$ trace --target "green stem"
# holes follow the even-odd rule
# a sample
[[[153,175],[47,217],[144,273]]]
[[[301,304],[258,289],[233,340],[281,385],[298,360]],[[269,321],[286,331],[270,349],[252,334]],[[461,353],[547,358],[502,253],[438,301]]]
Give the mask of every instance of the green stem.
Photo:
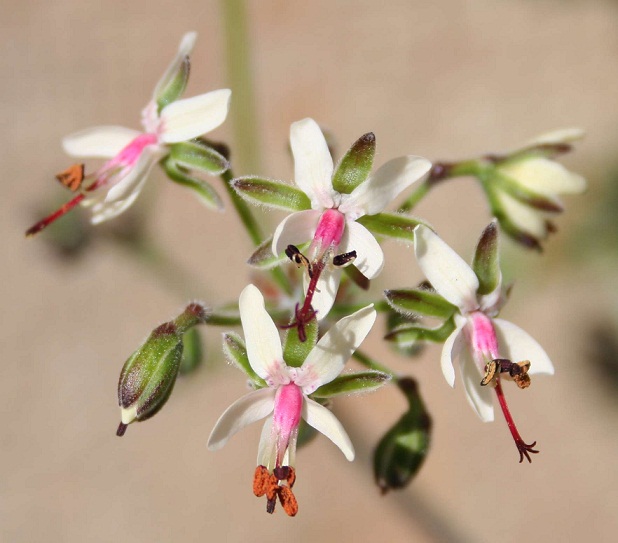
[[[398,382],[399,378],[394,372],[385,366],[377,362],[367,355],[360,350],[356,350],[353,354],[353,358],[369,369],[375,370],[390,375],[394,382]]]
[[[221,175],[225,188],[232,201],[233,204],[254,245],[257,246],[263,241],[263,235],[259,226],[248,205],[236,192],[233,188],[230,183],[234,176],[231,169],[229,169]]]
[[[257,246],[264,240],[261,229],[248,205],[237,193],[233,188],[230,183],[234,176],[231,169],[221,174],[221,178],[228,194],[234,206],[254,245]],[[278,266],[270,271],[273,280],[288,294],[293,294],[293,289],[282,268]]]
[[[260,140],[258,136],[257,123],[249,54],[249,32],[247,21],[245,0],[220,0],[225,30],[226,57],[229,85],[233,92],[233,107],[231,113],[234,134],[235,146],[239,157],[239,171],[245,174],[260,171],[260,165],[258,144]]]
[[[483,171],[482,159],[472,159],[453,163],[445,162],[436,162],[433,166],[428,177],[422,183],[418,185],[414,191],[403,203],[398,210],[401,212],[408,212],[414,208],[429,192],[433,187],[439,183],[456,177],[471,176],[479,177]]]

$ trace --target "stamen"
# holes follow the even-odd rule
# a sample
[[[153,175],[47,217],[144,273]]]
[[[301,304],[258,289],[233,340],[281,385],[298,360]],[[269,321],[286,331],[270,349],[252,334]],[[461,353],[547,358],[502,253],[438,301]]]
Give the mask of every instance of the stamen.
[[[74,164],[62,172],[56,175],[56,179],[63,185],[73,192],[77,191],[80,187],[84,179],[84,164]]]
[[[530,386],[531,382],[530,376],[527,374],[530,367],[530,361],[525,361],[514,363],[507,359],[498,359],[491,361],[498,365],[500,373],[508,373],[513,379],[521,390]]]
[[[307,257],[303,255],[297,247],[293,245],[288,245],[285,252],[289,259],[296,263],[299,268],[305,267],[307,271],[310,279],[313,275],[311,263]]]
[[[333,258],[333,265],[337,267],[341,267],[345,266],[349,264],[355,260],[357,256],[357,254],[355,250],[337,255]]]
[[[495,378],[496,373],[500,373],[500,359],[495,359],[497,360],[492,360],[487,363],[485,369],[485,375],[480,383],[481,386],[485,386],[491,382]]]
[[[508,426],[516,445],[520,455],[519,463],[522,463],[524,457],[531,463],[530,453],[536,454],[540,451],[533,449],[536,445],[536,441],[530,444],[526,444],[521,437],[518,431],[514,421],[510,413],[500,382],[499,376],[496,376],[496,385],[495,390],[498,397],[499,403]],[[502,361],[500,361],[502,366]]]
[[[296,477],[294,468],[287,466],[278,466],[271,475],[265,466],[260,465],[256,467],[254,475],[253,488],[254,495],[258,497],[266,495],[267,499],[266,511],[270,514],[274,514],[277,495],[285,512],[290,516],[295,516],[298,511],[298,504],[292,490]],[[282,481],[287,482],[287,486],[279,484]]]

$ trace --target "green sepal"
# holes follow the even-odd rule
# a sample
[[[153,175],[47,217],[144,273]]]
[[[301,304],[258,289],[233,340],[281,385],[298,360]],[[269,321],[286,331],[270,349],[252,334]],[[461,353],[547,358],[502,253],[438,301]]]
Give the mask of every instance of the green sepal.
[[[311,209],[311,204],[310,199],[303,191],[296,187],[283,182],[252,176],[247,176],[233,179],[231,184],[238,194],[248,202],[254,205],[263,205],[273,208],[292,212]]]
[[[389,332],[411,324],[410,317],[406,317],[402,314],[393,310],[389,310],[387,314],[386,325],[386,330]],[[420,355],[426,344],[422,342],[418,342],[401,346],[397,341],[394,341],[389,343],[396,351],[407,357],[416,357]],[[416,319],[412,318],[412,322],[416,322]]]
[[[258,376],[250,365],[245,344],[242,338],[237,334],[233,332],[223,333],[223,353],[228,361],[246,374],[249,378],[259,389],[268,386],[262,378]]]
[[[159,114],[165,106],[177,100],[183,94],[188,82],[190,71],[190,62],[188,54],[181,61],[175,74],[169,74],[169,77],[163,79],[156,89],[154,94],[157,105],[157,110]]]
[[[366,371],[340,375],[332,381],[321,386],[312,395],[312,397],[321,398],[328,398],[341,395],[346,395],[369,392],[376,390],[388,382],[392,378],[389,374],[378,371]]]
[[[438,343],[443,343],[455,329],[455,324],[452,318],[439,327],[435,328],[430,328],[414,325],[405,325],[392,331],[385,336],[385,340],[395,342],[402,348],[413,346],[419,341],[430,341]]]
[[[201,336],[197,328],[192,328],[184,334],[182,339],[183,345],[182,357],[179,370],[180,374],[185,375],[189,374],[196,370],[203,362],[203,345]]]
[[[284,252],[280,255],[273,255],[272,246],[273,236],[270,236],[258,246],[248,260],[246,263],[253,267],[264,270],[268,270],[276,267],[289,259],[287,257]]]
[[[174,160],[169,157],[162,162],[164,170],[169,178],[174,182],[192,189],[200,199],[201,202],[209,208],[221,211],[223,208],[223,203],[221,199],[214,189],[206,182],[191,176],[187,170],[178,166]]]
[[[384,291],[385,298],[390,306],[395,310],[407,317],[412,317],[418,315],[430,316],[445,319],[453,315],[457,308],[438,294],[427,290],[417,289],[405,289],[401,290],[388,290]]]
[[[426,222],[408,215],[393,213],[380,213],[373,215],[366,215],[359,218],[357,222],[364,226],[374,234],[383,236],[410,243],[414,241],[414,229],[420,224],[430,227]]]
[[[194,140],[173,144],[170,148],[170,157],[182,168],[193,171],[197,170],[212,175],[220,175],[229,169],[230,165],[229,161],[220,153],[213,148],[206,144],[201,140]]]
[[[124,409],[135,408],[136,412],[136,420],[141,421],[153,415],[163,406],[170,394],[178,373],[183,348],[181,338],[174,323],[168,322],[157,327],[143,344],[125,363],[121,371],[118,386],[118,399],[120,407]]]
[[[344,194],[349,194],[357,187],[366,180],[369,175],[373,165],[376,145],[375,140],[375,136],[371,131],[358,139],[351,147],[342,158],[336,168],[332,179],[333,189],[338,192]]]
[[[540,194],[525,187],[516,180],[501,172],[499,167],[495,167],[492,172],[487,174],[487,183],[492,185],[493,188],[502,190],[517,200],[529,206],[544,212],[555,213],[560,213],[565,209],[557,198]]]
[[[306,341],[300,341],[298,329],[295,325],[287,330],[283,350],[283,357],[286,364],[291,367],[301,367],[308,355],[317,343],[319,329],[315,315],[309,322],[304,325],[304,330],[306,337]]]
[[[499,236],[497,220],[493,220],[484,230],[478,242],[473,260],[472,267],[479,281],[479,285],[478,294],[485,295],[495,291],[501,283],[501,274],[499,258]]]
[[[410,378],[399,379],[398,385],[408,401],[408,409],[383,437],[378,444],[374,453],[374,477],[383,494],[392,489],[401,489],[407,486],[418,472],[428,454],[430,446],[432,425],[431,418],[418,391],[417,382]]]

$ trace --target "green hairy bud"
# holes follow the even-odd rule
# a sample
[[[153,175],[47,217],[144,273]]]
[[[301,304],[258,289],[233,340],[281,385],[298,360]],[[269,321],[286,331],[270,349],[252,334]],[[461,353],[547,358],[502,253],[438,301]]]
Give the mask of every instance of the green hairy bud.
[[[183,353],[183,335],[195,325],[206,322],[207,316],[206,310],[199,304],[193,303],[188,305],[184,312],[172,321],[164,323],[153,330],[147,340],[125,363],[121,372],[118,385],[118,399],[121,410],[121,420],[117,432],[118,437],[124,435],[128,425],[135,421],[143,421],[153,416],[164,406],[172,392],[179,370]]]
[[[406,487],[419,470],[427,455],[430,443],[431,427],[431,418],[426,410],[418,389],[416,381],[410,378],[403,378],[398,382],[398,386],[407,398],[409,405],[408,409],[380,441],[374,453],[374,474],[376,482],[383,494],[392,489],[400,489]]]

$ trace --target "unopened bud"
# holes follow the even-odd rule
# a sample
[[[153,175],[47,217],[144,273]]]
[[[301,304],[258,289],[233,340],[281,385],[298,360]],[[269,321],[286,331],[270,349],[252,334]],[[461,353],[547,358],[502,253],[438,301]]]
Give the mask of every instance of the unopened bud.
[[[124,435],[127,427],[132,422],[145,420],[156,414],[163,406],[170,396],[178,374],[183,352],[183,335],[196,324],[205,323],[207,316],[206,310],[199,304],[193,302],[174,320],[163,324],[154,329],[146,341],[126,362],[121,372],[118,387],[118,398],[121,411],[121,422],[117,431],[118,436]]]
[[[408,485],[420,468],[425,459],[429,449],[431,432],[431,419],[418,392],[417,382],[410,378],[403,378],[397,384],[405,395],[409,404],[408,410],[385,435],[377,446],[374,455],[374,474],[376,482],[383,494],[392,489],[401,489]]]

